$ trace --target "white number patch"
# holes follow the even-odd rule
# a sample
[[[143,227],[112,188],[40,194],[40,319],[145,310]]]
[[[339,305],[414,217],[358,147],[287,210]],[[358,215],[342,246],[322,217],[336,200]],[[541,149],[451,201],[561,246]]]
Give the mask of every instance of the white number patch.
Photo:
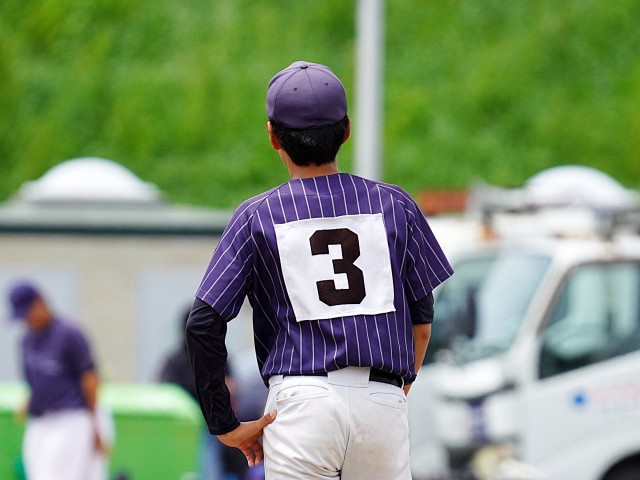
[[[394,294],[389,251],[382,214],[368,214],[303,220],[275,225],[275,229],[281,264],[286,288],[298,321],[323,319],[355,315],[371,315],[394,311]]]

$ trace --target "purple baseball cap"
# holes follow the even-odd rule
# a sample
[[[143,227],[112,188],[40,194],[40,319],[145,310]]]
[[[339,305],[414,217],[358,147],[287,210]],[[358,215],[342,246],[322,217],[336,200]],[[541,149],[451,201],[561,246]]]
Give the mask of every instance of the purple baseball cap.
[[[301,129],[317,128],[335,124],[344,118],[347,113],[347,101],[344,87],[340,81],[327,66],[303,61],[296,61],[273,77],[268,85],[266,108],[269,120],[290,128]]]
[[[35,300],[40,297],[39,291],[32,285],[26,282],[21,282],[14,285],[9,292],[9,298],[12,310],[11,314],[11,318],[15,320],[18,319],[24,319],[27,313]]]

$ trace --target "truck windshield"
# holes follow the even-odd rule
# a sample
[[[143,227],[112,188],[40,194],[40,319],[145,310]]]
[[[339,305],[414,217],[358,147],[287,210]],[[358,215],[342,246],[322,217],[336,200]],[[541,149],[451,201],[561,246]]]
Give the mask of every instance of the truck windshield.
[[[444,286],[435,304],[434,334],[439,329],[449,330],[438,346],[438,350],[446,349],[452,353],[455,361],[464,362],[486,358],[502,353],[509,348],[517,334],[532,298],[550,262],[549,257],[510,252],[501,252],[492,256],[484,255],[475,262],[468,258],[467,263],[457,266],[455,275]],[[455,284],[456,277],[462,269],[463,275],[458,280],[465,288]]]
[[[455,274],[442,285],[437,292],[434,314],[434,326],[424,362],[429,364],[436,359],[441,352],[449,351],[454,344],[467,340],[475,335],[477,319],[476,299],[479,287],[484,283],[488,271],[496,256],[492,251],[459,260],[454,264]]]

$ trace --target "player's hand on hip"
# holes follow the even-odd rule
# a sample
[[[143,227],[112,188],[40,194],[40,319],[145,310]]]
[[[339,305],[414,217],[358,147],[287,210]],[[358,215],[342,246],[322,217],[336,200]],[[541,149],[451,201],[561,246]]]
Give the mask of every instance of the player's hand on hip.
[[[264,458],[262,445],[259,440],[263,433],[263,428],[273,422],[276,416],[276,409],[265,415],[261,418],[255,421],[243,422],[234,430],[225,434],[216,436],[223,444],[240,449],[244,454],[247,460],[249,467],[260,464]]]

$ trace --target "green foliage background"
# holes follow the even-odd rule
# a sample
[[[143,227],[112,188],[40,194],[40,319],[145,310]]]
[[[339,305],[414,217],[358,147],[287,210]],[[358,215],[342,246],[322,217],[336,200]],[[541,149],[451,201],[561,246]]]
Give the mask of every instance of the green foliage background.
[[[171,201],[227,207],[286,179],[286,172],[266,141],[264,105],[266,85],[273,74],[296,59],[327,63],[343,79],[350,99],[352,120],[357,121],[355,105],[355,0],[280,0],[276,2],[243,0],[1,0],[0,5],[0,200],[10,197],[25,180],[35,179],[60,161],[81,156],[99,156],[121,162],[145,180],[157,183]],[[479,177],[495,185],[518,186],[539,170],[560,164],[582,164],[602,169],[630,188],[640,188],[640,3],[636,0],[387,0],[386,5],[386,43],[384,117],[384,180],[402,185],[412,193],[427,188],[464,188]],[[351,170],[353,152],[350,141],[340,154],[341,168]]]

